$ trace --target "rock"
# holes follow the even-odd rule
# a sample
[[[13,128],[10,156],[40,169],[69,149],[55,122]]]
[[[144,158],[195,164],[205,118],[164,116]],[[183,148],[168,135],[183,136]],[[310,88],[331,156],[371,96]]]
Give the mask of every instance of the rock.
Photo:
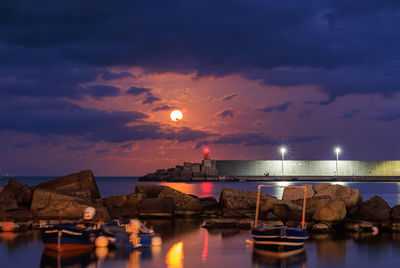
[[[252,221],[249,219],[244,219],[240,220],[236,219],[208,219],[202,227],[204,228],[211,229],[218,229],[231,228],[250,229],[251,227]]]
[[[400,205],[398,205],[394,206],[391,210],[390,217],[391,219],[396,221],[400,221]]]
[[[142,199],[144,198],[144,194],[138,193],[133,193],[128,195],[112,196],[103,199],[103,201],[104,205],[111,208],[112,207],[121,207],[130,206],[137,207],[141,200]]]
[[[346,215],[346,206],[344,202],[339,200],[335,200],[330,202],[325,206],[317,208],[313,216],[313,220],[318,221],[330,222],[335,221],[339,221],[344,219]]]
[[[173,199],[176,207],[175,214],[189,215],[193,214],[200,213],[202,207],[201,207],[199,199],[187,194],[185,194],[181,192],[169,187],[165,187],[160,193],[157,197],[162,198],[168,197]]]
[[[346,231],[355,232],[372,232],[374,227],[374,226],[371,222],[363,221],[357,221],[355,222],[348,222],[344,224],[344,228]]]
[[[95,218],[106,221],[110,218],[107,211],[104,207],[97,205],[93,204],[90,200],[70,195],[64,192],[52,190],[37,188],[34,192],[31,207],[34,216],[43,219],[56,219],[60,218],[67,219],[78,219],[82,218],[83,212],[86,207],[91,206],[95,207],[96,211]]]
[[[284,204],[274,204],[273,207],[273,213],[280,219],[284,221],[286,221],[288,217],[290,209],[288,205]]]
[[[11,192],[4,192],[4,191],[0,193],[0,210],[7,211],[14,210],[18,209],[18,204],[14,196]]]
[[[137,207],[130,207],[124,206],[126,207],[117,207],[107,208],[111,218],[116,219],[127,218],[131,218],[138,217],[139,215],[139,208]]]
[[[157,198],[143,198],[140,202],[138,208],[139,206],[139,216],[148,217],[172,217],[175,213],[175,203],[173,199],[169,197],[161,197]]]
[[[391,231],[394,232],[400,232],[400,223],[397,223],[395,222],[391,224]]]
[[[102,199],[105,206],[106,206],[112,218],[128,218],[137,217],[139,214],[139,205],[140,201],[144,198],[144,195],[139,193],[133,193],[133,194],[117,196],[113,196]]]
[[[221,192],[220,199],[220,205],[223,207],[230,208],[236,210],[250,210],[248,209],[254,210],[256,207],[257,196],[257,192],[237,190],[227,188],[223,188]],[[268,200],[274,203],[278,201],[275,197],[265,194],[261,194],[261,204],[267,200]]]
[[[32,193],[28,186],[27,185],[23,185],[19,182],[15,180],[12,178],[10,178],[7,185],[3,189],[2,193],[11,193],[14,197],[18,204],[23,205],[28,205],[29,207],[32,197]]]
[[[49,189],[58,191],[62,191],[69,192],[67,191],[86,190],[90,190],[91,194],[91,198],[96,199],[100,198],[100,195],[95,179],[94,179],[92,171],[88,170],[85,170],[78,173],[71,174],[66,176],[57,178],[40,184],[35,188]]]
[[[23,222],[32,220],[32,212],[28,209],[17,209],[19,210],[7,211],[0,211],[0,221],[5,221],[9,220],[16,221],[23,221]]]
[[[139,185],[136,185],[135,189],[135,193],[139,193],[143,194],[146,198],[154,198],[158,197],[161,191],[167,187],[167,186],[156,185],[148,184],[143,184]]]
[[[5,186],[0,186],[0,193],[1,193],[4,187]]]
[[[363,220],[370,221],[385,221],[389,219],[390,217],[391,208],[390,207],[385,200],[378,196],[373,197],[367,201],[361,204],[358,213],[358,217]]]
[[[225,218],[248,218],[247,216],[241,213],[229,208],[223,208],[222,211],[222,217]]]
[[[206,197],[202,198],[199,198],[199,201],[201,206],[203,210],[206,209],[217,209],[219,208],[218,203],[215,197]]]
[[[329,232],[330,229],[328,225],[323,223],[317,223],[312,226],[312,231],[314,232],[321,233],[325,233]]]
[[[294,200],[303,200],[304,196],[304,190],[300,188],[293,188],[285,187],[283,192],[282,199],[283,200],[293,201]],[[315,193],[313,188],[311,184],[305,184],[300,186],[306,186],[306,198],[311,198],[313,197]]]
[[[346,203],[346,208],[350,208],[355,206],[361,203],[362,201],[362,197],[360,194],[358,189],[354,189],[344,186],[340,185],[336,185],[327,183],[322,183],[324,184],[318,184],[315,186],[315,190],[316,194],[315,193],[314,197],[320,197],[327,196],[332,200],[340,200]]]

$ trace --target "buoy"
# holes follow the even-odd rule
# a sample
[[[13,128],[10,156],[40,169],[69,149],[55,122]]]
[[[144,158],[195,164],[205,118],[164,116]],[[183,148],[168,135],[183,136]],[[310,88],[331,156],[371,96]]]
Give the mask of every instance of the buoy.
[[[2,222],[0,223],[1,229],[4,232],[11,232],[17,229],[19,226],[13,222]]]
[[[248,239],[246,239],[246,244],[249,245],[253,245],[253,241],[252,241]]]
[[[157,236],[156,236],[152,238],[152,246],[161,246],[162,242],[162,241],[161,237]]]
[[[99,248],[107,247],[109,242],[107,238],[108,237],[102,236],[100,236],[96,238],[95,242],[95,246]]]

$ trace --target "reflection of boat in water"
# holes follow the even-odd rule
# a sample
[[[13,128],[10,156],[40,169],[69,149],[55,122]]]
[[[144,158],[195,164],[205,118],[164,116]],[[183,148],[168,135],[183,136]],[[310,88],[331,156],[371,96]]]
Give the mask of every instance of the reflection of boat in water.
[[[299,188],[304,190],[303,210],[301,228],[294,228],[285,226],[277,227],[265,227],[261,225],[258,225],[258,220],[260,200],[260,192],[262,187],[279,187],[281,186],[259,185],[258,187],[256,211],[254,226],[252,229],[253,245],[255,249],[263,251],[271,256],[282,257],[298,254],[304,251],[304,242],[308,237],[305,228],[305,213],[306,191],[306,186],[286,186],[289,188]]]
[[[96,256],[93,250],[90,249],[61,252],[47,249],[46,248],[43,252],[40,264],[40,267],[44,267],[48,268],[53,267],[86,267],[96,262]]]
[[[122,221],[124,220],[117,220],[110,222],[103,225],[102,228],[105,232],[113,234],[117,238],[116,247],[119,248],[131,249],[148,248],[152,246],[152,241],[154,236],[154,232],[148,228],[142,223],[138,220]]]
[[[257,265],[277,267],[303,267],[306,262],[307,257],[305,251],[303,251],[300,253],[285,257],[277,257],[269,254],[270,252],[264,250],[254,249],[253,248],[252,256],[252,260],[253,264]]]

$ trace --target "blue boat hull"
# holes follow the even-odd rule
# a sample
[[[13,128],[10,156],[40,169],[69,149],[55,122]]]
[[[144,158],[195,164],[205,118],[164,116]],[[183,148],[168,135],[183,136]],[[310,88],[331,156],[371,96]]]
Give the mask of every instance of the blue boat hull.
[[[252,234],[254,241],[254,248],[271,252],[274,252],[278,254],[289,253],[300,253],[303,249],[304,245],[304,241],[308,238],[306,231],[297,228],[281,227],[273,227],[269,228],[261,227],[257,227],[252,230]]]
[[[57,224],[46,227],[40,228],[42,240],[44,244],[45,248],[52,250],[63,251],[75,250],[88,249],[93,248],[96,239],[100,234],[101,229],[86,229],[76,228],[74,224]]]

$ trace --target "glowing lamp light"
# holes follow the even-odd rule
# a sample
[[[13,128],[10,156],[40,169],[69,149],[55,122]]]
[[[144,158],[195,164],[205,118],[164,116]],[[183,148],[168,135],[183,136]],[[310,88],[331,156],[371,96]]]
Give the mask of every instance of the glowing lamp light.
[[[175,110],[171,112],[170,117],[172,121],[178,121],[182,120],[183,116],[182,112],[178,110]]]
[[[338,154],[342,153],[341,152],[341,148],[340,147],[336,147],[335,149],[335,153]]]
[[[208,147],[204,147],[203,150],[204,156],[204,160],[209,160],[210,149]]]
[[[285,154],[286,152],[286,148],[285,147],[281,147],[280,150],[281,154]]]

